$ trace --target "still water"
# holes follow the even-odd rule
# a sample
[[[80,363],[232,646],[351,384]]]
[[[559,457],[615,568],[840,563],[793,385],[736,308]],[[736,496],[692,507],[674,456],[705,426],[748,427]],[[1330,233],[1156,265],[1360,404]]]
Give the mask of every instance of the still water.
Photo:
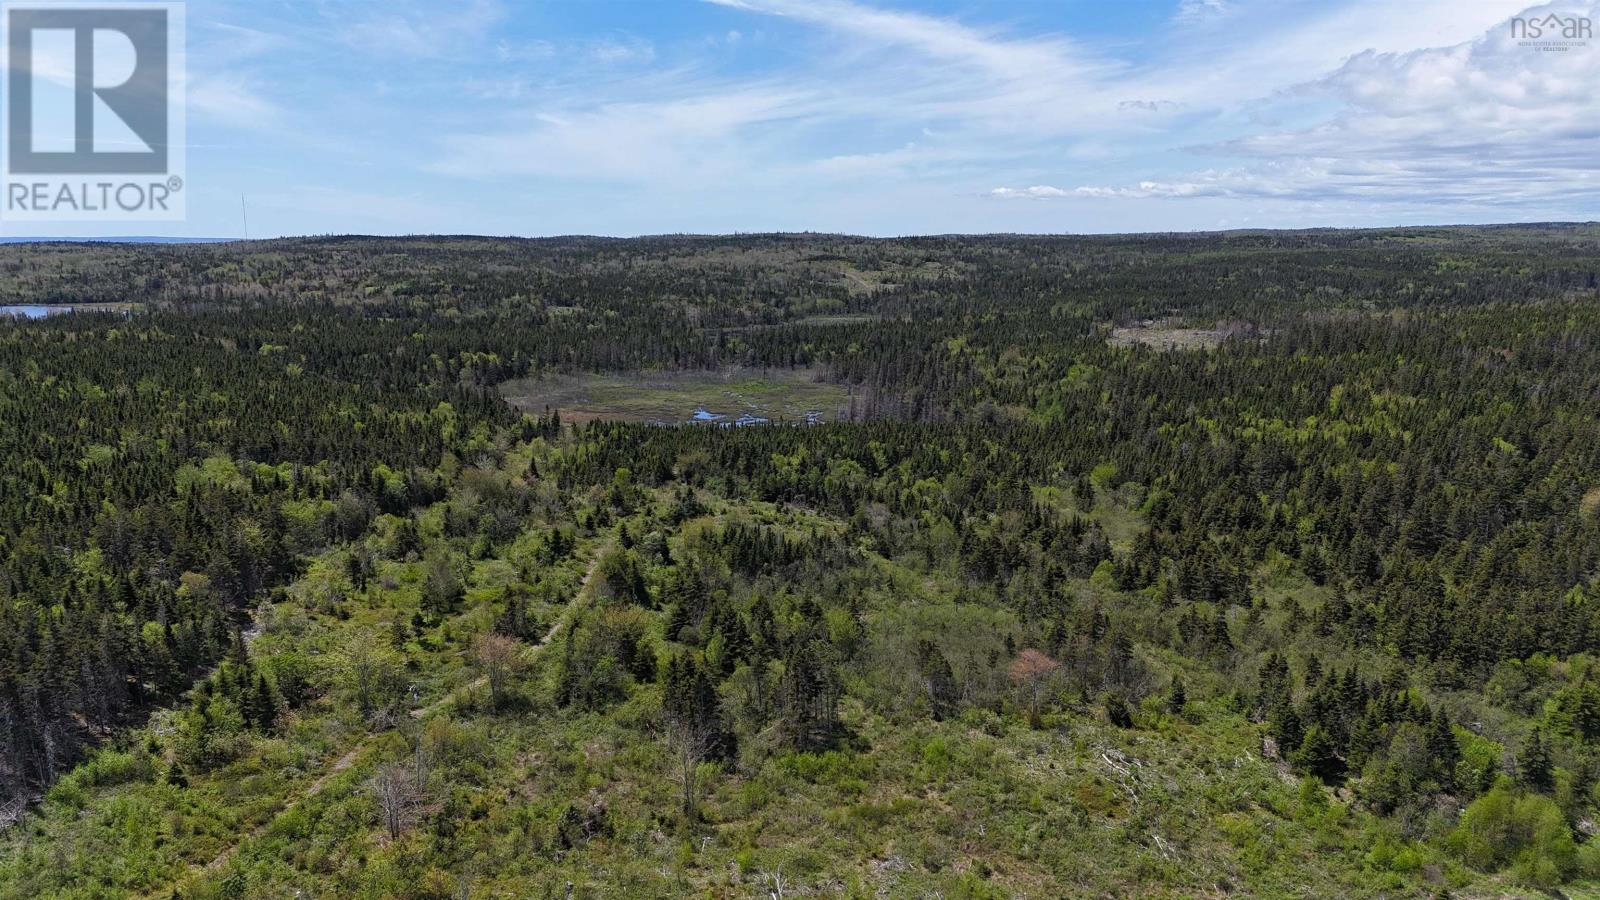
[[[0,305],[0,316],[19,317],[33,319],[41,318],[48,315],[73,311],[71,307],[61,306],[19,305]]]

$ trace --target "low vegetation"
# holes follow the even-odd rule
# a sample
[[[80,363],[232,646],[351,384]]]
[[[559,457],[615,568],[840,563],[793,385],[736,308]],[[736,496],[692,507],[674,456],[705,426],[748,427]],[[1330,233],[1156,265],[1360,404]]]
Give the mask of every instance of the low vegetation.
[[[501,392],[512,406],[538,414],[558,411],[562,422],[583,423],[599,420],[663,424],[816,423],[849,420],[867,405],[855,401],[850,390],[841,385],[827,382],[819,371],[806,369],[766,369],[711,372],[665,371],[646,373],[551,375],[513,381],[501,386]]]

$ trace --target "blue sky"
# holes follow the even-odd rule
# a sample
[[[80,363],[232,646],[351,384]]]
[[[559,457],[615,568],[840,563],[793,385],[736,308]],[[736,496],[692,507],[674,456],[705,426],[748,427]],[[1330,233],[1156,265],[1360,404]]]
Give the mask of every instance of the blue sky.
[[[1513,40],[1507,20],[1527,10],[1598,17],[1595,0],[1530,7],[1526,0],[991,2],[935,0],[659,0],[652,2],[458,0],[193,0],[188,5],[188,220],[185,224],[64,228],[59,231],[239,236],[241,193],[248,198],[251,235],[456,232],[521,235],[824,230],[882,235],[958,232],[1090,232],[1594,219],[1600,194],[1600,41],[1554,53]]]

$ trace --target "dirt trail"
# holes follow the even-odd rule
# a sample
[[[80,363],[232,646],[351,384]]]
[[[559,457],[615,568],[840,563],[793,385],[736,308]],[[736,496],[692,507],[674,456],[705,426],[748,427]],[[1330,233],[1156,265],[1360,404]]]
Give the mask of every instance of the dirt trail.
[[[317,796],[340,774],[349,769],[374,746],[381,733],[369,735],[359,741],[329,766],[325,772],[276,812],[272,818],[253,829],[203,866],[193,867],[166,888],[175,887],[196,875],[210,875],[220,871],[242,846],[258,838],[277,820],[304,802]],[[612,545],[608,540],[598,547],[577,593],[540,641],[528,650],[530,657],[539,654],[567,627],[592,596],[594,584],[599,574],[600,563]],[[448,692],[428,705],[412,710],[412,718],[423,719],[452,702],[461,691],[473,691],[486,683],[486,677],[479,677],[466,685]],[[146,898],[170,895],[152,891]]]

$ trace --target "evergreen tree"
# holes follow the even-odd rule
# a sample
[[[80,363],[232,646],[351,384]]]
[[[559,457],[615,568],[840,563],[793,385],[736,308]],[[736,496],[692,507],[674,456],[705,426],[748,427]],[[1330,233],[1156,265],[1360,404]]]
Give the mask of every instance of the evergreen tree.
[[[1554,784],[1552,763],[1548,747],[1539,728],[1535,727],[1530,732],[1526,741],[1517,756],[1518,772],[1520,780],[1533,790],[1547,793],[1552,789]]]
[[[1442,708],[1437,708],[1430,722],[1427,743],[1429,754],[1434,763],[1436,779],[1447,791],[1455,786],[1456,776],[1456,767],[1461,758],[1461,751],[1447,715]]]
[[[1174,676],[1170,685],[1166,701],[1168,711],[1177,714],[1183,711],[1187,703],[1187,696],[1185,686],[1181,677]]]
[[[917,656],[919,673],[929,704],[930,712],[935,721],[940,721],[951,715],[955,711],[957,703],[957,688],[951,667],[945,657],[931,641],[923,640],[918,643]]]
[[[1344,765],[1337,755],[1335,746],[1322,726],[1318,724],[1313,724],[1305,730],[1300,745],[1289,754],[1289,759],[1294,765],[1326,782],[1334,782],[1343,775]]]

